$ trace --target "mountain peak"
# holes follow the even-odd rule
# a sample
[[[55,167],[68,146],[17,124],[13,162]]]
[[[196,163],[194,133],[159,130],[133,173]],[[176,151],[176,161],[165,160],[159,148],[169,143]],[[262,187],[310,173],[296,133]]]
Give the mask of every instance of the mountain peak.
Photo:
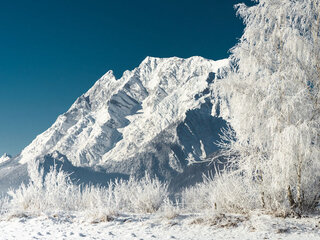
[[[63,155],[75,166],[99,166],[109,171],[128,174],[143,172],[155,164],[154,171],[163,176],[168,176],[178,172],[181,173],[187,164],[187,157],[191,155],[195,159],[210,155],[216,148],[214,144],[219,127],[222,123],[211,116],[212,103],[210,103],[209,84],[219,68],[227,65],[228,60],[215,61],[196,56],[185,59],[176,57],[166,58],[146,57],[139,66],[131,71],[125,71],[121,78],[117,79],[110,70],[98,80],[86,93],[79,97],[67,112],[58,117],[57,121],[46,131],[38,136],[32,143],[23,150],[18,159],[22,164],[34,159],[58,152]]]
[[[4,153],[0,158],[0,163],[4,162],[11,159],[12,157],[12,156],[6,153]]]

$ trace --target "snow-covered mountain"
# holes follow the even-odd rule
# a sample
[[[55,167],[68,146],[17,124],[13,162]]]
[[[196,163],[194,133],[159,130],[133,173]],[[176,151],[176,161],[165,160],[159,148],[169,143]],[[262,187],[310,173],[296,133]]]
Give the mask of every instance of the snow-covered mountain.
[[[6,162],[7,161],[11,159],[12,157],[12,156],[6,153],[4,154],[0,157],[0,163]]]
[[[147,57],[134,71],[126,71],[120,79],[115,78],[112,71],[107,72],[103,77],[99,79],[89,91],[78,98],[68,111],[58,117],[56,121],[50,128],[40,135],[28,146],[21,153],[15,160],[15,163],[24,164],[33,159],[57,159],[57,155],[75,167],[97,169],[111,173],[141,176],[147,171],[164,179],[170,180],[184,173],[188,173],[187,179],[192,178],[192,172],[198,172],[205,167],[196,166],[188,167],[188,160],[204,158],[218,150],[214,143],[219,137],[220,128],[226,123],[222,119],[211,115],[212,109],[212,101],[209,86],[213,81],[218,69],[228,64],[228,60],[213,61],[199,57],[193,57],[185,59],[175,57],[171,58],[159,58]]]

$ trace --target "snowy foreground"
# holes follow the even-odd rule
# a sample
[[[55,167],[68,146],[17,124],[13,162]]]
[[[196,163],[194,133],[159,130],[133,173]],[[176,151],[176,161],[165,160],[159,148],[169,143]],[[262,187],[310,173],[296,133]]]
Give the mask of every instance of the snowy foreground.
[[[251,215],[251,217],[238,215],[218,215],[214,216],[192,215],[181,215],[171,219],[165,216],[157,214],[149,215],[121,215],[114,218],[106,219],[102,219],[99,221],[89,221],[85,215],[81,216],[52,214],[53,215],[43,215],[31,218],[20,216],[0,220],[0,227],[1,231],[0,240],[9,239],[93,239],[176,239],[190,240],[201,239],[209,240],[210,239],[320,239],[320,217],[295,219],[291,218],[286,219],[256,214]]]

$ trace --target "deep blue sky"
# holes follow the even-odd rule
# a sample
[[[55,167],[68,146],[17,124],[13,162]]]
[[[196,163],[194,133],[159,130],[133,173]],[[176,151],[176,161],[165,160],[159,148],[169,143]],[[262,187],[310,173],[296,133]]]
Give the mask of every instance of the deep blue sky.
[[[228,50],[235,45],[243,30],[242,20],[236,17],[233,5],[239,2],[251,2],[242,0],[9,0],[0,2],[0,154],[7,152],[13,155],[17,154],[39,134],[48,128],[54,122],[58,115],[66,111],[77,97],[88,90],[100,76],[110,69],[114,70],[117,77],[121,77],[123,70],[135,68],[146,56],[165,57],[177,56],[186,57],[197,55],[216,60],[228,57]]]

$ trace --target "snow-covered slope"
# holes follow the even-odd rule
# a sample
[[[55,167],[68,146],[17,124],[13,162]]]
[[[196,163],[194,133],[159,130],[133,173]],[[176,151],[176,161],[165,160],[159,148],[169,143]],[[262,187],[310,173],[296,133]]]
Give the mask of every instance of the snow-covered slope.
[[[120,79],[116,79],[111,71],[107,72],[88,92],[79,97],[67,112],[59,116],[55,123],[46,131],[38,136],[32,143],[23,150],[17,160],[22,164],[26,163],[30,160],[43,157],[56,152],[66,157],[74,166],[83,167],[98,167],[114,173],[141,175],[147,170],[167,179],[184,172],[187,166],[188,160],[204,158],[217,150],[214,142],[218,137],[220,127],[225,124],[223,120],[211,115],[212,106],[208,86],[214,79],[215,74],[219,68],[228,64],[228,60],[213,61],[198,57],[183,59],[175,57],[171,58],[159,58],[147,57],[134,71],[126,71]]]

